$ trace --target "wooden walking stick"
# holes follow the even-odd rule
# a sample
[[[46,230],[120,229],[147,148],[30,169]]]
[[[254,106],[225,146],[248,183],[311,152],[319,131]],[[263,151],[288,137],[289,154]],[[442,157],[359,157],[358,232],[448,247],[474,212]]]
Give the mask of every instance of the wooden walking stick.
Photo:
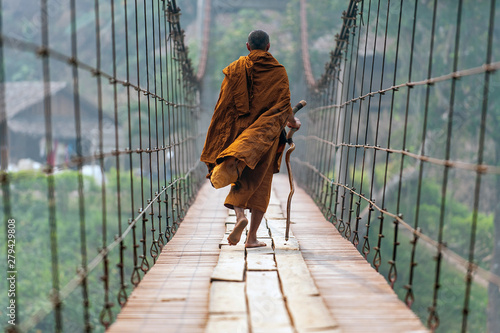
[[[285,241],[288,241],[289,237],[290,221],[291,201],[294,193],[294,189],[293,178],[290,161],[290,157],[291,153],[295,150],[295,145],[292,139],[293,134],[298,130],[295,128],[291,128],[288,133],[286,137],[287,141],[290,146],[286,152],[285,160],[289,177],[290,191],[287,202],[287,215],[285,235]],[[305,100],[301,100],[296,106],[294,106],[292,110],[294,115],[302,108],[307,104]]]

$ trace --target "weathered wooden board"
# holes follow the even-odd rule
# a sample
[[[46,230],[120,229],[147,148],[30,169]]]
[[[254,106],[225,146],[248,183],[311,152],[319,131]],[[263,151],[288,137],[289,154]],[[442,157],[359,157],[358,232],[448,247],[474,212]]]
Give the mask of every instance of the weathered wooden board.
[[[284,214],[280,212],[271,212],[269,213],[265,213],[265,218],[268,219],[275,219],[280,220],[278,219],[286,220],[286,216],[282,215]]]
[[[246,248],[247,255],[247,257],[249,253],[256,254],[274,254],[275,251],[274,251],[272,247],[268,246],[264,247],[260,247],[250,248]]]
[[[281,205],[280,201],[278,197],[275,192],[276,191],[271,191],[270,199],[269,203],[270,207],[272,205],[279,205],[277,206]]]
[[[287,311],[283,297],[280,290],[278,276],[276,271],[266,272],[256,272],[247,272],[247,295],[252,332],[282,332],[293,333],[294,331],[290,318]]]
[[[287,305],[295,327],[298,332],[326,332],[324,331],[333,332],[340,332],[338,325],[330,313],[323,300],[319,295],[316,296],[299,294],[299,295],[286,297]]]
[[[278,249],[274,251],[284,296],[288,298],[299,295],[306,296],[319,295],[319,292],[312,278],[308,268],[300,252],[299,251],[281,250]]]
[[[225,223],[226,229],[225,233],[228,234],[232,232],[234,228],[236,223],[234,222],[227,222]]]
[[[212,281],[216,280],[229,281],[244,281],[245,267],[245,251],[244,246],[241,244],[236,246],[223,246],[220,253],[218,262],[212,274],[211,279]]]
[[[234,215],[230,215],[232,216],[228,216],[225,221],[227,223],[236,223],[237,219],[236,221],[236,216]]]
[[[261,271],[276,270],[276,263],[274,257],[274,252],[269,243],[267,247],[251,248],[247,249],[247,255],[246,259],[247,265],[247,271]]]
[[[245,289],[245,282],[212,281],[210,289],[209,310],[210,315],[215,314],[224,314],[247,313]]]
[[[281,206],[276,204],[270,204],[267,209],[265,213],[265,215],[269,215],[283,217]]]
[[[284,238],[286,227],[286,220],[282,219],[271,218],[267,219],[267,223],[268,227],[270,230],[272,237],[277,236],[282,234]],[[293,236],[293,232],[290,230],[289,236]]]
[[[210,315],[205,332],[206,333],[249,333],[247,314],[245,313],[243,314],[220,314]]]
[[[275,250],[280,250],[278,249],[285,250],[293,250],[297,251],[300,249],[299,244],[296,238],[292,236],[287,240],[286,241],[283,233],[283,235],[275,236],[272,237]]]

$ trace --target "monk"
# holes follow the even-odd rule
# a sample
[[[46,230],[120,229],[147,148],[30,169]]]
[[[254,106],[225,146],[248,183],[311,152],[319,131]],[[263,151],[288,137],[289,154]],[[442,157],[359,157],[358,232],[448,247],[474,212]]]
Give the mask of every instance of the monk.
[[[266,246],[266,244],[257,240],[257,231],[269,203],[273,174],[279,171],[282,154],[286,143],[284,127],[300,128],[301,123],[292,113],[288,78],[285,68],[268,52],[270,45],[268,34],[260,29],[250,32],[246,46],[250,54],[241,57],[223,70],[225,77],[222,83],[220,93],[208,131],[201,159],[208,167],[208,177],[215,188],[220,188],[231,184],[231,189],[224,203],[226,207],[235,210],[237,222],[228,239],[229,245],[235,245],[240,241],[241,235],[248,223],[245,213],[246,208],[252,213],[245,248]]]

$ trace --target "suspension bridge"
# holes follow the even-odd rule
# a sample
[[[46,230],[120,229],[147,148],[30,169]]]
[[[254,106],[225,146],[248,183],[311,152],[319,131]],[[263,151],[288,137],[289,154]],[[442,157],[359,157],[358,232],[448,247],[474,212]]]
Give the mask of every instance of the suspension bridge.
[[[129,332],[500,332],[500,151],[498,121],[500,29],[497,19],[500,12],[495,0],[465,1],[346,0],[340,13],[314,13],[315,6],[334,8],[329,2],[285,1],[242,1],[108,0],[78,1],[40,0],[39,5],[0,1],[0,214],[5,227],[0,230],[3,279],[0,298],[2,326],[7,332],[96,331]],[[268,246],[251,250],[227,244],[227,236],[237,222],[233,212],[222,206],[227,190],[214,190],[205,178],[206,168],[199,160],[212,107],[206,88],[218,15],[233,15],[242,9],[253,11],[265,10],[293,14],[292,38],[301,67],[302,91],[308,105],[299,115],[304,126],[294,137],[297,147],[292,157],[292,168],[297,187],[291,206],[291,238],[285,239],[286,205],[290,189],[287,175],[275,175],[271,201],[257,235]],[[317,79],[312,43],[322,32],[314,31],[316,14],[340,22],[328,45],[329,58]],[[199,45],[194,66],[180,17],[182,11],[189,16],[189,7],[197,8]]]

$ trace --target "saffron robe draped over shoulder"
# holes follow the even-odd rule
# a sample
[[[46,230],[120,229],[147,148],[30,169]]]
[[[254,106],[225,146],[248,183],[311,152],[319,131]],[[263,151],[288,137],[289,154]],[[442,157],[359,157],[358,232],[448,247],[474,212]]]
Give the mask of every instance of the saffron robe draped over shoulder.
[[[261,50],[252,50],[248,56],[242,56],[223,70],[225,77],[222,83],[220,93],[208,131],[201,157],[201,161],[206,163],[210,173],[215,165],[221,163],[225,157],[232,156],[245,163],[248,168],[255,169],[258,163],[262,163],[262,157],[272,159],[273,172],[278,172],[281,161],[281,155],[284,148],[285,142],[276,144],[287,120],[292,113],[288,78],[285,68],[268,52]],[[269,152],[274,146],[278,147],[275,153],[270,156]]]

